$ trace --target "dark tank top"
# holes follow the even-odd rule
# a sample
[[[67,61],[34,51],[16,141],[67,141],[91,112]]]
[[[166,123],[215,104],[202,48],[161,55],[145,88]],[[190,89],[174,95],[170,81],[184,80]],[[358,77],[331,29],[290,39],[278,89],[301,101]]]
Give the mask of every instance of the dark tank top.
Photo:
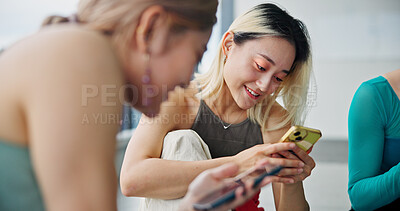
[[[209,147],[212,158],[216,158],[235,155],[240,152],[253,146],[259,144],[263,144],[263,140],[261,130],[259,125],[253,122],[248,118],[240,123],[231,125],[226,129],[224,129],[223,125],[227,126],[230,124],[224,122],[216,115],[212,111],[203,100],[201,100],[199,109],[193,125],[191,129],[198,133],[198,134]]]

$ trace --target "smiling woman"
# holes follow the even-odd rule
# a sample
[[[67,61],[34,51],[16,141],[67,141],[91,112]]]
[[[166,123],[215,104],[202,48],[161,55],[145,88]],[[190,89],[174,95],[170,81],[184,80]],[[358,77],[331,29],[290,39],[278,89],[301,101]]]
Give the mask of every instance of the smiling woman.
[[[124,195],[146,197],[141,206],[141,210],[174,210],[177,200],[162,200],[166,199],[178,199],[186,193],[189,183],[201,172],[228,162],[234,162],[240,166],[239,171],[242,172],[250,168],[260,159],[267,158],[271,162],[287,167],[282,171],[273,187],[277,210],[303,210],[309,208],[304,196],[302,181],[309,176],[315,164],[312,158],[299,148],[293,149],[297,156],[279,148],[280,144],[275,144],[292,124],[302,124],[304,119],[308,85],[311,71],[311,57],[309,37],[305,25],[274,4],[260,4],[236,19],[221,40],[216,57],[207,73],[197,75],[187,89],[177,88],[169,96],[169,100],[162,104],[160,115],[151,123],[147,117],[142,118],[127,148],[121,173],[121,188]],[[258,195],[237,210],[256,210],[258,205]],[[278,96],[283,98],[283,108],[275,101]],[[280,153],[285,158],[277,158],[271,155]]]

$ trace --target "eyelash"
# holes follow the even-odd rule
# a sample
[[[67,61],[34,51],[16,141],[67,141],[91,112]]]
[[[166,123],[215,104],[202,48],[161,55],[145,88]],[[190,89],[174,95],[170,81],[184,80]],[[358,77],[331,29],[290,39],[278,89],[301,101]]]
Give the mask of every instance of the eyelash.
[[[273,76],[276,81],[278,82],[282,82],[284,80],[276,76]]]
[[[265,68],[261,66],[256,63],[257,67],[260,71],[266,71],[266,69]]]
[[[267,70],[265,68],[261,66],[256,63],[257,67],[259,70],[264,72],[265,71]],[[280,83],[280,82],[284,82],[282,81],[284,80],[276,76],[273,76],[276,81]]]

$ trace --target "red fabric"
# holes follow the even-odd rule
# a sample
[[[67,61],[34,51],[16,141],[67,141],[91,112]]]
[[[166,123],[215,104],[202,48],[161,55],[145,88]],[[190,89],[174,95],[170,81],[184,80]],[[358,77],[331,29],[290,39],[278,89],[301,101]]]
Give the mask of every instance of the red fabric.
[[[235,211],[264,211],[264,208],[260,207],[258,207],[259,203],[260,203],[258,199],[259,199],[259,197],[260,191],[256,194],[255,194],[253,198],[252,198],[242,205],[236,208]]]

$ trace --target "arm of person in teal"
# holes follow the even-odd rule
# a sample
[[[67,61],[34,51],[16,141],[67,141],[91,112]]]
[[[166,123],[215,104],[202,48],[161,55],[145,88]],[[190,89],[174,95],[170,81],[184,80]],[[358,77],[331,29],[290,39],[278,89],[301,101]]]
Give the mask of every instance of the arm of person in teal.
[[[400,166],[398,164],[382,174],[381,169],[383,154],[385,133],[384,133],[386,118],[382,98],[374,86],[364,82],[357,91],[352,101],[350,108],[348,120],[349,140],[349,177],[348,192],[352,206],[356,210],[372,210],[383,206],[390,203],[399,197],[400,193]]]

